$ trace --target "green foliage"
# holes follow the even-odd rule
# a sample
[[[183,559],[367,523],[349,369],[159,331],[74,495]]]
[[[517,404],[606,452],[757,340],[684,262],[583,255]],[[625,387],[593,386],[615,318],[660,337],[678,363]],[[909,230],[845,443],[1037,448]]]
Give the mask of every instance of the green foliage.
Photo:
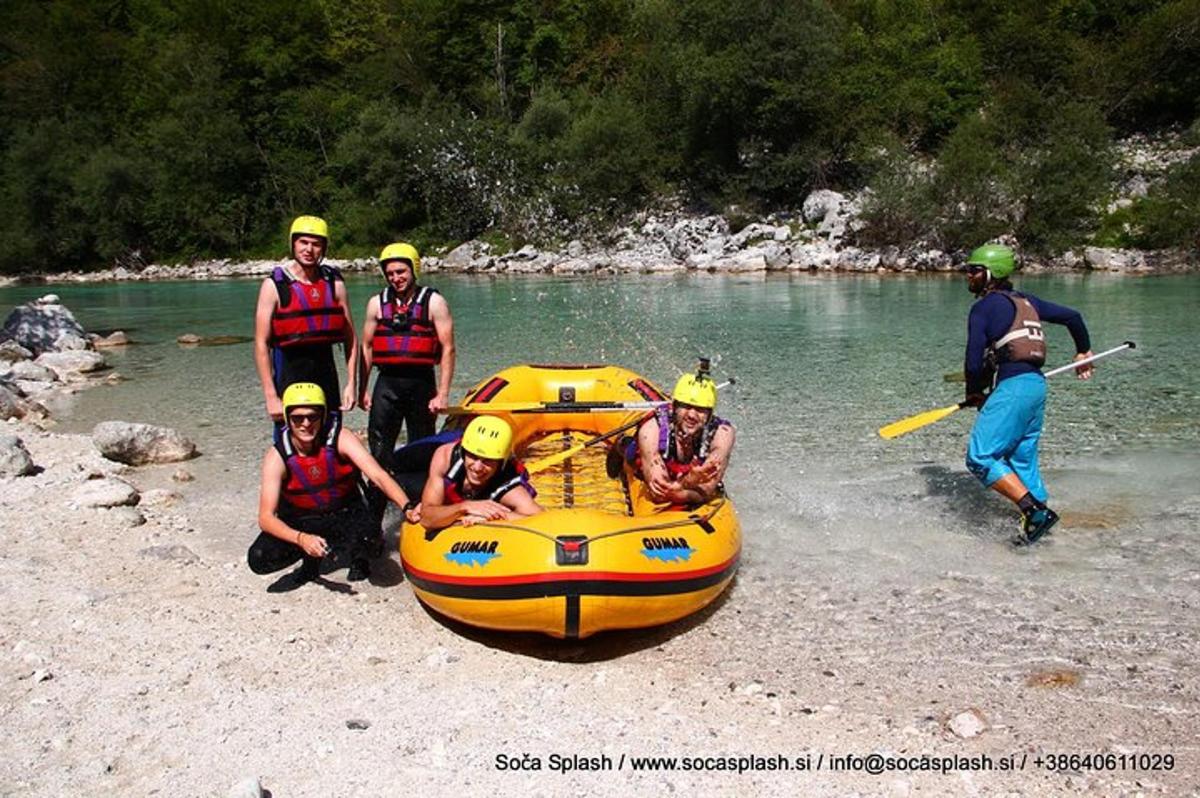
[[[962,247],[999,233],[1013,233],[1030,249],[1053,250],[1087,238],[1126,235],[1140,243],[1194,241],[1194,173],[1181,166],[1122,220],[1099,218],[1109,184],[1111,135],[1195,125],[1200,94],[1200,0],[891,0],[265,0],[242,4],[204,0],[7,0],[0,38],[0,131],[1,270],[88,268],[107,263],[211,255],[276,254],[288,219],[300,213],[324,213],[334,225],[334,254],[367,253],[400,236],[431,245],[482,234],[511,242],[556,239],[668,194],[711,207],[794,208],[813,187],[870,188],[863,241],[885,244],[922,239]]]
[[[1134,206],[1134,244],[1150,248],[1165,247],[1200,247],[1200,156],[1193,155],[1190,159],[1170,169],[1165,180]]]

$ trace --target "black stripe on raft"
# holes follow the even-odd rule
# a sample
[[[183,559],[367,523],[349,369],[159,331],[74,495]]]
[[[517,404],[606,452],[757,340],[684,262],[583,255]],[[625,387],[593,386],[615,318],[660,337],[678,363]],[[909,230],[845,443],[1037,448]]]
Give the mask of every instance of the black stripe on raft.
[[[608,580],[604,579],[551,581],[495,585],[469,585],[439,582],[406,572],[407,580],[418,589],[444,597],[489,600],[521,599],[576,595],[609,596],[653,596],[682,594],[696,591],[718,584],[732,576],[738,565],[736,557],[723,569],[714,573],[690,579],[645,581]]]
[[[566,638],[571,639],[578,639],[580,622],[581,606],[580,594],[568,594],[565,598],[565,616],[564,633]]]

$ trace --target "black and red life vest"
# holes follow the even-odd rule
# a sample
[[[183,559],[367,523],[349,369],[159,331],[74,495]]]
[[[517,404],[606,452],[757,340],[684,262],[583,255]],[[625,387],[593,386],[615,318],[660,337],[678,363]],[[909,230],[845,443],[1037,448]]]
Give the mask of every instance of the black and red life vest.
[[[305,346],[338,343],[345,339],[347,325],[343,306],[336,297],[335,283],[343,278],[336,268],[320,265],[320,280],[310,284],[302,283],[282,267],[276,267],[271,276],[279,297],[279,306],[274,311],[271,322],[272,345],[279,347]]]
[[[451,453],[450,465],[443,479],[446,504],[457,504],[467,500],[485,499],[498,502],[510,490],[519,486],[525,487],[531,497],[536,497],[536,492],[529,480],[528,472],[520,461],[512,457],[507,459],[483,488],[469,497],[464,494],[466,474],[466,465],[461,444],[456,444]]]
[[[380,314],[372,343],[372,360],[374,365],[382,367],[399,366],[435,366],[441,361],[442,348],[429,308],[431,299],[437,290],[426,286],[417,286],[415,294],[409,302],[402,305],[397,302],[394,290],[389,285],[379,294]]]
[[[295,449],[285,424],[277,424],[273,443],[287,467],[287,477],[282,489],[282,500],[295,509],[311,513],[323,513],[338,510],[359,493],[359,472],[352,462],[341,457],[337,449],[337,441],[341,428],[340,414],[331,412],[329,422],[322,431],[325,435],[324,442],[317,452],[311,455],[303,455]]]

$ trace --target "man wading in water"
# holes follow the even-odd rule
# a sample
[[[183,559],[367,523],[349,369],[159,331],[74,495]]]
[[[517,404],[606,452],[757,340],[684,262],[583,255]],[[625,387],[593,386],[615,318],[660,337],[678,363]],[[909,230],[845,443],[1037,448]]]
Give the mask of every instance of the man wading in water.
[[[1038,446],[1043,424],[1046,386],[1041,370],[1046,358],[1042,321],[1067,326],[1077,348],[1076,361],[1091,356],[1089,334],[1080,312],[1014,290],[1009,278],[1015,270],[1014,252],[1006,246],[986,245],[974,250],[965,263],[969,290],[978,297],[970,309],[964,370],[966,381],[966,405],[980,409],[972,431],[966,457],[967,467],[982,483],[1014,502],[1022,513],[1021,531],[1014,543],[1031,544],[1050,531],[1060,517],[1044,503],[1049,498],[1038,467]],[[1079,379],[1090,379],[1094,369],[1089,363],[1076,368]]]
[[[261,285],[255,313],[255,365],[261,383],[268,415],[277,421],[284,420],[280,395],[288,385],[299,381],[318,384],[333,403],[340,394],[342,411],[354,408],[357,378],[356,337],[348,303],[345,284],[339,271],[322,263],[328,247],[328,228],[325,220],[312,216],[300,216],[295,219],[290,230],[290,264],[276,269]],[[347,369],[347,387],[340,393],[332,346],[338,343],[344,346]]]

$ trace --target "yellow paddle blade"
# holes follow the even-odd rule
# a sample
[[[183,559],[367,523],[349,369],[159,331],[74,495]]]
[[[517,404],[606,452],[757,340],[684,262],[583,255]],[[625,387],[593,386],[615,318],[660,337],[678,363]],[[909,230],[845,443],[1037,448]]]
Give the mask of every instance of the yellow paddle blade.
[[[880,428],[877,433],[885,439],[892,439],[938,421],[952,414],[961,408],[959,404],[927,411],[892,423]]]

